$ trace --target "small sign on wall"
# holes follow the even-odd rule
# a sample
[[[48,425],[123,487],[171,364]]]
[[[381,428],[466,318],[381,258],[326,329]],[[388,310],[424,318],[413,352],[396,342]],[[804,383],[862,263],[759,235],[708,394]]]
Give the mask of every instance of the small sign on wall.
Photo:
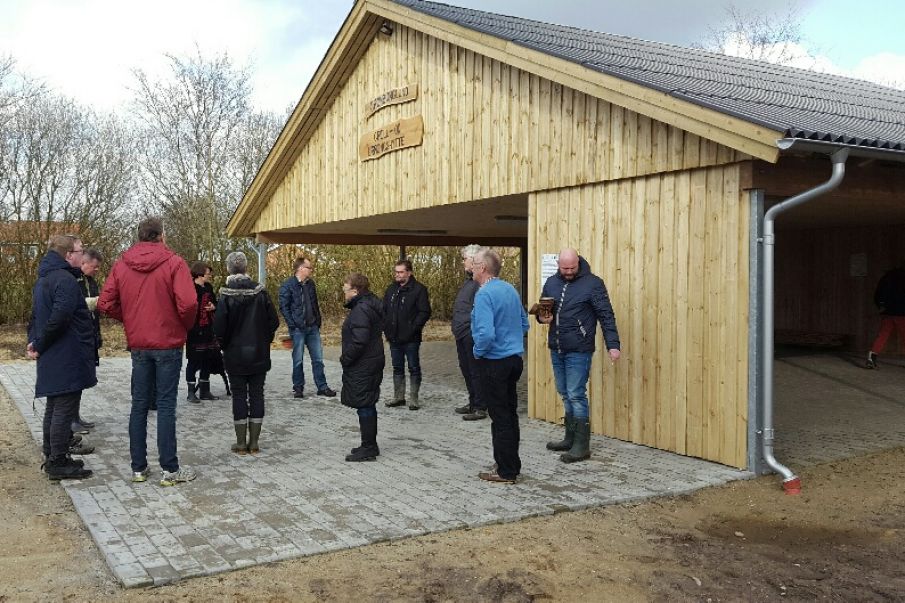
[[[381,109],[387,106],[404,103],[416,100],[418,97],[418,84],[411,84],[387,91],[368,102],[365,107],[365,118],[368,118]]]
[[[541,268],[540,289],[538,290],[542,290],[545,283],[550,276],[552,276],[558,272],[558,254],[542,254]]]
[[[423,140],[423,117],[419,115],[412,118],[399,120],[365,134],[361,138],[359,146],[359,156],[361,161],[376,159],[388,153],[410,147],[421,145]]]

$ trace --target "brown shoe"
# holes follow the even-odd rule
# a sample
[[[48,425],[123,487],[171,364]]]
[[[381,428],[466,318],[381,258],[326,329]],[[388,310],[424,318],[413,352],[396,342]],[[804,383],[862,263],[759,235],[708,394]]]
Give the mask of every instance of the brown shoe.
[[[480,472],[478,475],[479,478],[485,481],[497,483],[514,484],[516,483],[516,479],[511,479],[505,478],[501,476],[495,471]]]

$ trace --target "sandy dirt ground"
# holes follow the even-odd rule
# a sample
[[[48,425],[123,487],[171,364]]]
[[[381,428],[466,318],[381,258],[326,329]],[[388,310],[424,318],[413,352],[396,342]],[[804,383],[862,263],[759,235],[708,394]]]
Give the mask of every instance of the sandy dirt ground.
[[[522,522],[443,533],[262,566],[162,587],[125,591],[114,581],[63,489],[39,473],[40,453],[8,396],[0,389],[0,394],[0,475],[0,506],[4,511],[2,550],[0,554],[0,601],[210,600],[249,601],[693,601],[784,600],[905,601],[905,448],[814,467],[803,473],[803,495],[785,496],[773,476],[713,488],[690,495],[526,520]]]

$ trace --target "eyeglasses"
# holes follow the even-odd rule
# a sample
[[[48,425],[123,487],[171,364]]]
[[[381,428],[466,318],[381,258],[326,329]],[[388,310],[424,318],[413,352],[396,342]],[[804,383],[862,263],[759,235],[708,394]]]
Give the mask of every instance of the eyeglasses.
[[[84,249],[74,249],[70,251],[70,253],[77,254],[84,253]]]

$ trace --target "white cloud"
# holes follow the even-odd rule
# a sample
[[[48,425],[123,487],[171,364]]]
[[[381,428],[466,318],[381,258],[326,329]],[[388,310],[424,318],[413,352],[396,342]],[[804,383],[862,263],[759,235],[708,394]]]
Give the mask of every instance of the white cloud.
[[[885,52],[866,57],[858,62],[852,72],[854,77],[864,79],[905,90],[905,55],[901,55]]]

